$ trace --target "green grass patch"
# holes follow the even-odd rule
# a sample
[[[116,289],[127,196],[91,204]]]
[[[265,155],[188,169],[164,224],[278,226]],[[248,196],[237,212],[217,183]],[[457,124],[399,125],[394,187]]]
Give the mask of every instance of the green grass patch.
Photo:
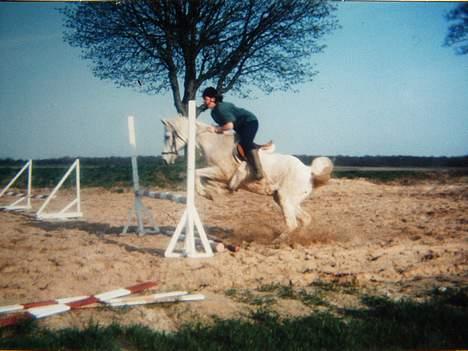
[[[352,282],[341,282],[339,283],[335,282],[331,282],[320,280],[315,280],[310,286],[325,292],[335,292],[339,293],[352,295],[359,294],[360,292],[357,285]]]
[[[256,289],[260,292],[267,292],[274,295],[275,297],[283,299],[293,299],[301,301],[304,305],[311,306],[330,306],[330,304],[326,298],[327,293],[331,292],[340,294],[355,295],[359,294],[358,288],[353,283],[336,283],[320,281],[314,281],[308,288],[296,288],[292,285],[283,285],[276,283],[262,285]]]
[[[308,306],[326,306],[330,305],[328,303],[321,292],[317,291],[308,291],[304,289],[301,289],[297,294],[297,298],[304,304]]]
[[[270,294],[259,294],[249,289],[236,289],[232,288],[225,291],[226,296],[227,296],[238,302],[256,306],[261,306],[265,307],[275,303],[276,301],[274,297]]]
[[[244,303],[255,306],[260,306],[263,308],[269,309],[280,299],[292,299],[301,301],[305,305],[309,306],[328,305],[328,304],[324,298],[322,292],[315,289],[297,289],[290,285],[283,285],[275,283],[271,284],[262,285],[255,290],[245,289],[236,289],[232,288],[225,291],[226,296],[227,296],[238,302]]]

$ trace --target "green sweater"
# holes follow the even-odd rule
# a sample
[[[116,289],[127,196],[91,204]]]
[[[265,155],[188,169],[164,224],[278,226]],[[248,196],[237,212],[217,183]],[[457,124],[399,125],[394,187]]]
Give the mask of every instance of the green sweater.
[[[244,124],[248,122],[257,121],[256,116],[252,113],[244,109],[236,107],[234,104],[227,102],[219,102],[216,106],[211,112],[211,116],[218,125],[223,125],[231,121],[234,125],[234,129],[236,129]]]

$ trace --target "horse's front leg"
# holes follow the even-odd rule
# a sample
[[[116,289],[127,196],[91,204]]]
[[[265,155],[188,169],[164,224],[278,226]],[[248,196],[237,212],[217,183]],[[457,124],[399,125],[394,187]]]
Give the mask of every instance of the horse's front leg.
[[[203,178],[211,180],[220,180],[222,176],[221,170],[217,167],[205,167],[207,168],[196,169],[195,174],[195,186],[198,194],[209,199],[213,200],[213,197],[211,193],[207,191],[207,188],[203,184],[201,179]]]
[[[231,191],[237,191],[240,186],[242,183],[247,177],[248,173],[248,169],[247,162],[243,161],[239,166],[234,174],[230,180],[228,186]]]
[[[294,206],[292,200],[287,192],[285,193],[284,189],[279,190],[281,191],[274,192],[273,197],[274,201],[280,206],[282,212],[286,223],[287,228],[281,235],[273,241],[277,244],[279,243],[284,242],[288,239],[290,233],[294,231],[298,226],[296,215],[296,206]]]

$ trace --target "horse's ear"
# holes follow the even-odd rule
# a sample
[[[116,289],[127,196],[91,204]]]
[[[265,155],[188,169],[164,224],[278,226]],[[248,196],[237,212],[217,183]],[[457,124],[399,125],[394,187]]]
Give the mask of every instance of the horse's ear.
[[[165,119],[161,119],[161,121],[165,127],[169,129],[173,129],[174,127],[173,123],[169,120]]]

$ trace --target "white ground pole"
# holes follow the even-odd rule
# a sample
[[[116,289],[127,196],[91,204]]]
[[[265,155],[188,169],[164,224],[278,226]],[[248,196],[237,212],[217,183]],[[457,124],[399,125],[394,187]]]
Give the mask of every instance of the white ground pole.
[[[72,218],[78,218],[83,216],[81,211],[80,184],[80,164],[79,159],[76,159],[74,163],[70,167],[68,170],[41,207],[36,214],[37,219],[43,220],[44,219],[56,219],[60,220]],[[70,175],[74,171],[72,170],[76,170],[76,198],[62,209],[58,212],[52,213],[44,213],[49,203],[61,187],[65,181]],[[75,207],[75,211],[69,211],[74,205]]]
[[[26,194],[11,204],[3,207],[1,207],[7,210],[22,210],[31,209],[31,199],[32,177],[32,160],[29,160],[23,167],[15,176],[6,186],[0,193],[1,198],[7,191],[17,180],[28,168],[28,172],[27,189]],[[26,199],[26,203],[24,206],[19,204],[25,201]]]
[[[138,170],[137,157],[135,127],[134,116],[128,116],[128,120],[129,142],[132,149],[132,155],[131,159],[132,165],[132,172],[134,192],[135,193],[134,200],[134,206],[129,210],[127,223],[122,232],[122,234],[126,234],[128,230],[134,212],[137,222],[137,231],[138,235],[143,235],[147,233],[159,233],[160,231],[156,225],[153,217],[150,211],[146,208],[142,202],[142,198],[140,194],[140,190]],[[144,224],[145,217],[147,217],[152,225],[153,229],[145,229]]]
[[[188,257],[195,258],[212,257],[213,253],[197,211],[195,205],[195,162],[196,116],[196,105],[194,100],[190,100],[188,106],[189,134],[187,152],[187,199],[186,208],[165,252],[165,257]],[[174,252],[175,248],[184,227],[186,228],[185,239],[185,243],[183,252]],[[205,252],[197,252],[195,245],[195,225],[198,232],[204,251]]]

